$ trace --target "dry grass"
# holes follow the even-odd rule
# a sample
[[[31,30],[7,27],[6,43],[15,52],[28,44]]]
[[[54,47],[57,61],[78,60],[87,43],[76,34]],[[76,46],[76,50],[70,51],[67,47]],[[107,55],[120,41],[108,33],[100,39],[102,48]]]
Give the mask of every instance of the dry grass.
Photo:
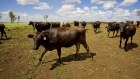
[[[81,46],[77,59],[74,58],[75,50],[75,46],[68,48],[62,48],[62,60],[65,65],[60,65],[57,61],[58,56],[57,55],[56,50],[50,51],[46,53],[43,59],[43,63],[41,65],[37,66],[38,60],[43,50],[43,46],[37,51],[32,50],[33,44],[33,40],[27,37],[28,35],[33,33],[32,28],[31,26],[28,26],[28,23],[20,23],[19,25],[15,24],[5,23],[5,24],[10,30],[11,31],[6,31],[9,38],[8,40],[0,40],[1,44],[0,45],[0,79],[27,79],[31,77],[33,78],[31,79],[140,79],[140,46],[139,48],[140,42],[140,29],[138,28],[137,27],[137,32],[135,36],[134,37],[133,42],[134,42],[132,46],[130,46],[130,40],[128,41],[129,45],[129,50],[127,51],[123,51],[125,50],[119,48],[119,37],[117,37],[111,38],[107,37],[106,27],[105,29],[106,24],[102,24],[101,27],[101,32],[96,34],[94,33],[93,29],[89,23],[86,27],[86,29],[89,29],[86,34],[87,38],[87,42],[90,48],[91,53],[96,53],[96,57],[95,55],[92,61],[91,58],[90,58],[86,56],[86,50]],[[112,33],[109,35],[112,36]],[[124,45],[123,43],[122,46]]]

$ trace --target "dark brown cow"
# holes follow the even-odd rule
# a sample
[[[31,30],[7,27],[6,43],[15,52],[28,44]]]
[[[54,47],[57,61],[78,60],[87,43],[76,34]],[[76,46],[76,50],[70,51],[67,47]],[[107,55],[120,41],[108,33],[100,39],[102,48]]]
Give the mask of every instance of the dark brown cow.
[[[65,26],[66,27],[71,27],[70,23],[66,23]]]
[[[140,21],[137,21],[137,27],[139,27],[140,23]]]
[[[60,22],[40,22],[42,23],[39,22],[37,23],[35,23],[35,28],[36,28],[38,32],[42,32],[43,30],[47,30],[51,28],[56,28],[60,27]]]
[[[74,21],[74,26],[79,26],[79,22],[78,21]]]
[[[33,32],[34,32],[36,28],[35,25],[37,23],[44,23],[42,22],[36,22],[30,21],[28,25],[32,25],[33,27]]]
[[[116,36],[117,36],[119,29],[120,28],[118,23],[116,22],[109,22],[107,27],[108,37],[111,31],[113,31],[113,37],[115,33],[116,30]]]
[[[126,23],[130,23],[133,24],[135,22],[133,21],[126,21]]]
[[[61,61],[61,48],[64,47],[70,47],[74,45],[76,46],[76,55],[74,56],[77,56],[80,46],[81,43],[87,51],[87,52],[90,56],[89,48],[86,42],[86,36],[85,38],[86,32],[87,31],[83,28],[80,28],[76,27],[78,28],[74,27],[76,28],[66,27],[62,27],[58,28],[54,28],[47,30],[44,31],[38,34],[39,33],[35,33],[34,38],[33,36],[34,42],[34,50],[38,50],[41,45],[46,49],[43,51],[41,56],[39,60],[39,64],[41,62],[44,55],[47,51],[51,51],[55,49],[57,49],[57,51],[59,58],[60,63]]]
[[[100,28],[100,23],[101,25],[100,21],[95,21],[97,22],[93,22],[91,23],[94,29],[95,34],[97,32],[97,28],[99,32]]]
[[[61,20],[60,27],[71,27],[70,23],[62,21]]]
[[[85,28],[86,24],[86,22],[84,21],[82,22],[80,22],[82,27]]]
[[[136,32],[136,27],[131,23],[125,23],[127,24],[123,23],[120,23],[119,27],[120,25],[120,43],[119,47],[121,48],[122,38],[125,39],[126,39],[124,49],[126,50],[128,48],[126,48],[129,37],[131,37],[131,45],[132,43],[132,39]]]
[[[1,38],[2,39],[4,33],[6,38],[7,38],[7,36],[5,30],[5,25],[4,24],[0,24],[0,26]]]

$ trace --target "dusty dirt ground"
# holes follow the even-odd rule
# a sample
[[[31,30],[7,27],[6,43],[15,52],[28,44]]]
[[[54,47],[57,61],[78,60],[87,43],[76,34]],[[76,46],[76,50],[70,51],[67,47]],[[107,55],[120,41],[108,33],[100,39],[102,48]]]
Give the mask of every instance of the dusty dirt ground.
[[[133,44],[131,47],[130,40],[129,38],[128,45],[128,51],[124,51],[123,47],[121,50],[119,47],[119,36],[112,38],[112,32],[110,33],[110,37],[107,37],[106,24],[101,24],[100,32],[95,34],[92,27],[91,28],[91,23],[86,26],[87,31],[86,36],[87,42],[90,48],[90,52],[94,55],[93,60],[87,56],[86,50],[82,47],[82,44],[77,58],[74,57],[76,48],[74,46],[67,48],[62,48],[62,60],[64,64],[59,64],[57,61],[58,58],[56,50],[47,52],[44,57],[42,63],[38,66],[37,67],[38,61],[38,60],[44,48],[42,47],[41,46],[39,50],[35,51],[32,49],[33,45],[33,39],[26,37],[30,34],[33,34],[32,28],[30,25],[29,27],[27,23],[22,23],[18,25],[13,25],[6,23],[8,24],[4,24],[10,29],[10,31],[6,31],[7,33],[8,39],[0,40],[0,79],[140,79],[140,28],[137,28],[137,32],[133,38]],[[124,46],[124,41],[123,39],[122,46]]]

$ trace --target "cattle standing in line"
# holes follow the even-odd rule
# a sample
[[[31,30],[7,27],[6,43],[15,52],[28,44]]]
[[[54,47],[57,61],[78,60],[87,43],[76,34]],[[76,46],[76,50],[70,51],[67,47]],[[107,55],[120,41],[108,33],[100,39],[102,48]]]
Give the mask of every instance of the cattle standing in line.
[[[79,22],[78,21],[74,21],[74,26],[79,26]]]
[[[5,25],[4,24],[0,24],[1,37],[2,40],[3,34],[5,34],[6,39],[7,37],[5,30]]]
[[[60,22],[37,22],[36,24],[35,22],[35,27],[37,31],[38,32],[42,32],[43,30],[47,30],[52,28],[56,28],[60,27]]]
[[[137,26],[138,28],[140,24],[140,21],[126,21],[126,23],[130,23]]]
[[[82,27],[85,28],[86,24],[86,22],[84,21],[82,22],[80,22]]]
[[[97,28],[99,32],[100,28],[100,23],[101,25],[100,21],[95,21],[97,22],[93,22],[91,23],[94,29],[95,34],[97,32]]]
[[[119,29],[120,28],[118,23],[114,22],[109,22],[107,28],[108,35],[109,37],[110,31],[113,31],[113,37],[114,35],[116,30],[116,36],[117,36]]]
[[[133,24],[129,23],[124,24],[126,23],[121,23],[119,24],[120,28],[120,43],[119,47],[121,48],[122,38],[125,39],[126,39],[124,48],[126,51],[126,48],[129,37],[131,37],[131,43],[132,45],[132,41],[134,34],[135,36],[136,30],[136,28]]]
[[[86,30],[83,28],[75,28],[77,27],[73,28],[65,27],[62,27],[58,28],[54,28],[41,32],[40,34],[36,33],[33,38],[34,40],[34,50],[38,50],[41,45],[46,49],[43,51],[41,56],[39,60],[39,64],[41,62],[44,55],[47,51],[51,51],[55,49],[57,49],[57,51],[59,58],[60,63],[61,61],[61,48],[64,47],[70,47],[74,45],[76,46],[76,55],[74,56],[77,56],[80,46],[81,43],[87,51],[87,52],[90,56],[89,48],[86,42]]]
[[[71,27],[70,23],[64,22],[63,21],[60,23],[60,27]]]

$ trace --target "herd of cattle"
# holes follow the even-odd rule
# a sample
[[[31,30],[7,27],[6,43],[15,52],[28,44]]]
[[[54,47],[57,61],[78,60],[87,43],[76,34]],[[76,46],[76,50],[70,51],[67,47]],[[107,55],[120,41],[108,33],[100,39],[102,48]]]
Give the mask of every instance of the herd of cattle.
[[[81,43],[87,51],[88,55],[92,57],[89,51],[89,46],[87,45],[86,38],[86,30],[85,28],[87,24],[85,21],[81,22],[75,21],[73,22],[74,26],[75,27],[71,27],[71,24],[66,22],[36,22],[30,21],[29,24],[33,26],[34,36],[33,35],[34,43],[34,50],[38,50],[41,45],[46,49],[42,52],[41,58],[40,56],[39,63],[40,63],[44,55],[47,51],[51,51],[52,50],[57,49],[57,51],[59,58],[60,63],[61,61],[61,47],[69,47],[75,45],[76,47],[76,57],[79,50],[80,46]],[[107,28],[108,35],[109,37],[110,32],[113,31],[113,37],[115,32],[116,32],[116,37],[119,31],[120,33],[120,43],[119,47],[121,48],[122,38],[125,39],[126,39],[124,49],[127,50],[127,42],[130,36],[131,38],[131,45],[132,43],[132,39],[136,32],[136,27],[139,27],[140,23],[140,21],[135,21],[137,22],[131,21],[128,21],[124,22],[110,22],[106,23],[109,25],[105,28]],[[101,23],[100,21],[95,21],[97,22],[92,22],[90,23],[93,27],[95,33],[97,33],[97,30],[100,31],[100,27]],[[4,30],[5,26],[4,24],[0,24],[1,38],[2,39],[4,33],[7,38],[6,33]],[[36,33],[35,31],[36,28]]]

